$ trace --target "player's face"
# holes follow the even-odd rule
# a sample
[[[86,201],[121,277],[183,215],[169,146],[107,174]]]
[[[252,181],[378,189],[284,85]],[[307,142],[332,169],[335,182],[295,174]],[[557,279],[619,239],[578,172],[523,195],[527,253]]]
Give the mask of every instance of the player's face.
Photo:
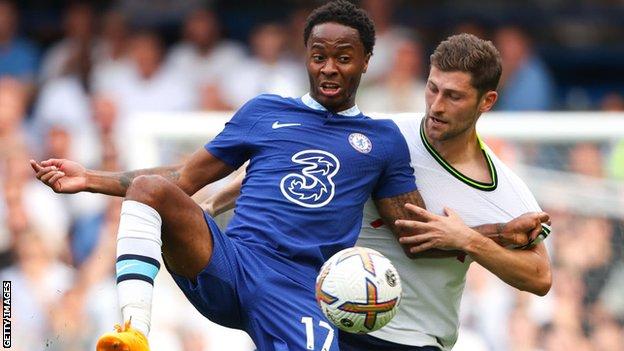
[[[370,55],[366,53],[357,30],[348,26],[330,22],[314,26],[307,43],[307,56],[306,60],[310,84],[310,93],[312,97],[330,111],[339,112],[354,106],[356,93],[362,74],[366,71]]]
[[[444,72],[432,65],[430,71],[425,92],[426,107],[425,124],[427,137],[433,141],[444,141],[473,132],[478,118],[482,113],[491,109],[497,98],[497,92],[489,91],[480,96],[478,90],[471,84],[471,73],[458,71]]]

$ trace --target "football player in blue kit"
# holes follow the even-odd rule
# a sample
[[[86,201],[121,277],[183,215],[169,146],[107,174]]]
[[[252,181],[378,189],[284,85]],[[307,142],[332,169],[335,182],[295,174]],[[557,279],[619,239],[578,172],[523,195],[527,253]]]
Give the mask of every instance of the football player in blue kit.
[[[117,173],[88,170],[72,161],[57,158],[31,164],[39,179],[59,193],[93,192],[124,197],[119,225],[116,268],[118,292],[124,323],[100,338],[96,350],[149,350],[146,336],[149,332],[153,281],[160,267],[160,255],[179,287],[196,309],[213,322],[247,331],[259,350],[338,350],[334,329],[324,318],[314,299],[314,280],[323,262],[336,252],[354,244],[360,231],[363,206],[372,193],[381,215],[390,223],[409,216],[403,205],[408,202],[424,206],[416,188],[406,143],[393,121],[373,120],[363,115],[355,104],[356,91],[373,51],[375,36],[373,23],[365,12],[346,1],[336,1],[316,9],[308,18],[304,34],[307,56],[306,62],[311,92],[300,98],[287,98],[271,95],[259,95],[240,108],[217,137],[194,153],[181,165]],[[201,188],[231,173],[248,160],[249,164],[233,219],[225,232],[220,231],[213,220],[189,197]]]

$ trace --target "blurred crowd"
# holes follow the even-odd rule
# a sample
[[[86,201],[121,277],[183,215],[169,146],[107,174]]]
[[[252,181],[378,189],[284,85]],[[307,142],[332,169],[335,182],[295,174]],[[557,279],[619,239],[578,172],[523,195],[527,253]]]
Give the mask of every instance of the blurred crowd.
[[[13,1],[0,0],[0,277],[13,282],[13,340],[15,351],[81,351],[91,349],[97,336],[118,322],[114,278],[115,241],[120,200],[92,194],[58,195],[35,180],[28,159],[71,158],[91,168],[112,171],[125,169],[124,139],[128,137],[127,123],[139,112],[232,111],[259,93],[301,96],[308,90],[303,59],[302,30],[310,7],[306,3],[278,20],[257,22],[244,42],[226,37],[219,14],[207,6],[189,7],[178,24],[179,32],[174,39],[164,37],[158,28],[136,20],[136,6],[99,6],[73,1],[63,11],[62,38],[48,45],[22,34],[18,8]],[[459,350],[553,351],[558,350],[622,350],[624,346],[624,227],[620,218],[581,216],[564,208],[546,208],[552,215],[554,233],[548,240],[554,271],[554,287],[544,299],[513,291],[475,264],[471,269],[463,305]],[[360,3],[371,13],[377,27],[377,45],[356,102],[366,112],[424,112],[424,86],[428,64],[427,51],[433,43],[424,42],[417,28],[396,24],[389,1],[365,0]],[[577,99],[562,99],[556,81],[534,46],[532,37],[519,26],[484,27],[468,21],[447,32],[469,32],[493,40],[502,54],[504,69],[497,108],[502,111],[542,111],[579,107]],[[155,299],[153,349],[170,351],[253,350],[249,339],[205,322],[184,299],[164,273],[160,275]],[[551,150],[556,168],[596,178],[624,179],[624,143],[576,143]],[[624,97],[615,91],[606,93],[590,108],[606,111],[624,111]],[[541,151],[527,147],[523,162],[541,164]],[[493,141],[504,154],[510,147]]]

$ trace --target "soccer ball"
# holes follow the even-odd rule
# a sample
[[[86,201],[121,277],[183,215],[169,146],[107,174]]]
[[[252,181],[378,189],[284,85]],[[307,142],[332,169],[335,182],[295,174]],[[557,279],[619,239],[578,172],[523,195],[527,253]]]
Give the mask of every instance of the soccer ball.
[[[395,268],[389,260],[377,251],[362,247],[353,247],[341,251],[332,256],[322,267],[316,281],[316,299],[322,311],[331,322],[342,330],[353,333],[368,333],[379,329],[388,323],[395,315],[401,299],[402,288],[399,276]]]

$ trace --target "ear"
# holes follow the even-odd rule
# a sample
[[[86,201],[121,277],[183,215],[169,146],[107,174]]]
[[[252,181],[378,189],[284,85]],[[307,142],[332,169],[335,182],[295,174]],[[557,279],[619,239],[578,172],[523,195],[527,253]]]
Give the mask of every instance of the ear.
[[[362,73],[366,73],[368,67],[369,61],[372,55],[372,53],[367,53],[364,59],[364,67]]]
[[[490,111],[493,107],[498,98],[498,93],[495,91],[489,91],[485,93],[481,99],[480,107],[479,110],[481,113],[485,112]]]

